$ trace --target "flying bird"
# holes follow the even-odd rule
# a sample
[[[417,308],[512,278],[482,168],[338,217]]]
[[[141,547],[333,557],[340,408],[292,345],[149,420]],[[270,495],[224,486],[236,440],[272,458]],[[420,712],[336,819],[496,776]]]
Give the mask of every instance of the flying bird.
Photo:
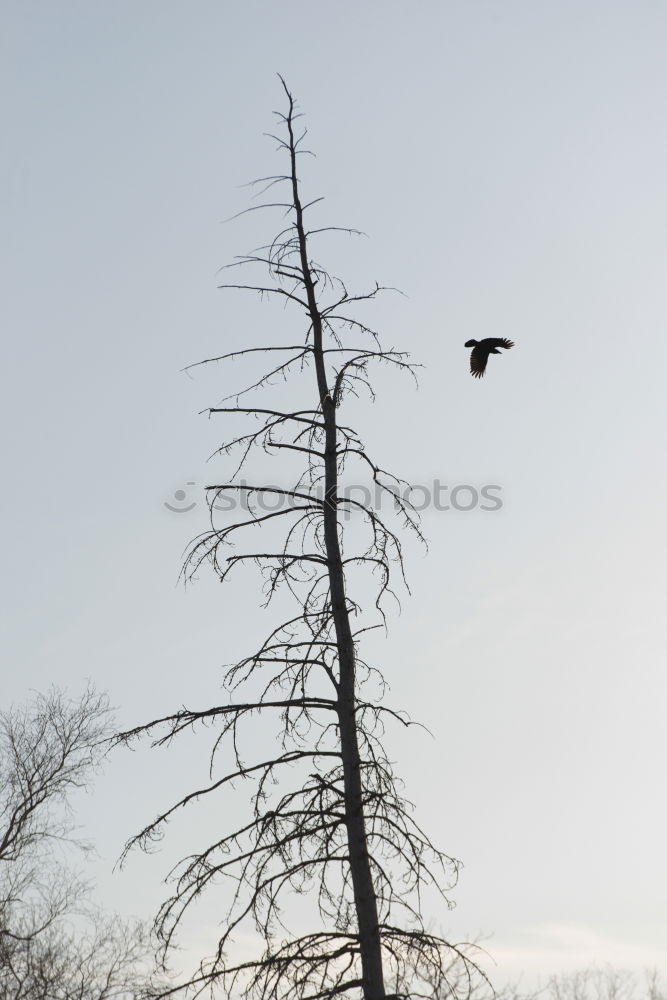
[[[473,348],[470,358],[470,371],[474,378],[481,378],[485,372],[488,358],[490,354],[500,354],[498,348],[511,349],[514,345],[513,341],[503,338],[487,338],[480,341],[472,339],[466,342],[464,346]]]

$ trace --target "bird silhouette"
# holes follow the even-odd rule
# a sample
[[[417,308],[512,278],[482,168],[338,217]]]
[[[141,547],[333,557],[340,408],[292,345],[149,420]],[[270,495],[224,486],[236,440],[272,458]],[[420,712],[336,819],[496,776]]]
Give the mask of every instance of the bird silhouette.
[[[470,358],[470,371],[474,378],[481,378],[485,372],[488,358],[490,354],[500,354],[499,348],[509,349],[515,346],[513,342],[504,338],[487,338],[480,341],[472,339],[466,342],[464,346],[473,348]]]

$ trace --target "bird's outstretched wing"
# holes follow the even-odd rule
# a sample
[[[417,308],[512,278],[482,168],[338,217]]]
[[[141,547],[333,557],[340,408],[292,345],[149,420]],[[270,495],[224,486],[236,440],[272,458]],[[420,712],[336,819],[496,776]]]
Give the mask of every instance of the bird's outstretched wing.
[[[507,349],[511,349],[515,343],[505,338],[487,338],[481,343],[487,344],[490,349],[501,347]]]
[[[471,350],[470,361],[470,371],[473,377],[480,378],[484,375],[488,358],[489,351],[482,344],[478,344]]]

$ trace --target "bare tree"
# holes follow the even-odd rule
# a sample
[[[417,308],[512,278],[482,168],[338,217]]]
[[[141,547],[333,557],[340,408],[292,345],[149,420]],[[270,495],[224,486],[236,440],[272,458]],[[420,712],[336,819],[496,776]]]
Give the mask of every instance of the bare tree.
[[[531,991],[519,991],[516,986],[509,985],[496,994],[497,1000],[667,1000],[667,988],[661,975],[656,968],[645,968],[643,973],[606,964],[602,966],[595,965],[549,976],[543,980],[543,985]]]
[[[25,914],[14,930],[0,937],[0,1000],[100,1000],[143,995],[148,977],[146,963],[149,947],[146,931],[140,923],[101,916],[92,912],[83,916],[61,911],[44,927],[35,927],[34,914]]]
[[[61,848],[67,844],[87,845],[74,841],[70,796],[76,790],[86,785],[103,755],[102,739],[109,733],[108,699],[89,688],[80,699],[71,700],[55,689],[35,697],[31,703],[0,713],[0,1000],[103,1000],[139,989],[147,974],[139,970],[148,953],[147,935],[141,924],[105,917],[89,903],[89,886],[66,866]]]
[[[667,996],[667,989],[656,969],[647,969],[642,977],[632,971],[606,965],[602,967],[595,966],[549,977],[545,988],[539,992],[546,1000],[665,1000]]]
[[[71,824],[68,820],[68,795],[85,785],[102,756],[101,743],[108,726],[108,699],[89,688],[78,702],[69,700],[60,692],[54,689],[45,695],[38,694],[32,703],[0,713],[0,759],[2,763],[0,774],[0,863],[26,864],[45,842],[66,838],[71,832]]]
[[[456,947],[427,928],[422,911],[424,895],[434,889],[446,909],[459,864],[436,847],[416,822],[382,743],[385,720],[408,726],[408,717],[381,704],[385,683],[382,673],[362,660],[360,645],[367,630],[384,626],[393,573],[404,575],[400,529],[422,536],[403,481],[383,471],[367,451],[359,434],[339,419],[347,396],[371,389],[371,366],[384,365],[414,376],[413,366],[405,352],[385,348],[360,311],[387,288],[353,294],[312,256],[314,245],[331,234],[355,231],[308,222],[315,201],[303,202],[297,166],[305,151],[293,98],[282,79],[288,110],[277,115],[284,132],[274,137],[288,164],[285,172],[255,181],[262,193],[283,187],[286,197],[255,207],[279,209],[288,220],[272,241],[229,265],[261,271],[259,279],[220,287],[254,293],[293,308],[300,332],[289,345],[253,345],[201,363],[276,356],[275,362],[209,413],[251,419],[252,426],[221,445],[220,456],[237,456],[233,476],[208,488],[212,528],[193,543],[183,571],[189,579],[207,562],[222,582],[246,566],[260,567],[268,606],[281,591],[294,597],[296,610],[272,630],[252,653],[229,668],[223,680],[231,702],[200,710],[183,709],[120,735],[126,743],[148,734],[159,747],[199,724],[215,727],[208,784],[185,795],[149,823],[127,846],[150,847],[178,809],[252,780],[249,818],[182,861],[173,874],[173,891],[155,918],[165,962],[180,925],[205,890],[226,878],[232,900],[214,954],[172,992],[221,988],[226,995],[278,1000],[312,1000],[339,995],[366,998],[467,995],[479,972],[465,946]],[[240,477],[256,454],[278,457],[283,471],[289,456],[300,463],[290,487],[268,486],[265,476],[250,484]],[[278,749],[267,756],[246,757],[254,748],[252,718],[275,719]],[[315,905],[307,934],[287,930],[284,906],[307,893]],[[353,499],[341,486],[348,470],[363,470],[375,497],[368,502]],[[250,925],[258,936],[258,955],[248,960],[233,959],[235,936]],[[282,406],[268,402],[270,387],[285,379],[302,404]],[[222,520],[219,509],[234,506],[242,515]],[[359,594],[369,594],[369,575],[373,594],[363,607]],[[237,552],[237,537],[249,546]],[[302,389],[309,374],[313,388]]]
[[[519,982],[510,982],[501,987],[492,990],[488,982],[479,979],[473,986],[470,1000],[541,1000],[667,1000],[667,988],[664,978],[656,968],[647,967],[641,972],[607,964],[592,966],[540,977],[537,986],[532,989],[521,989]]]

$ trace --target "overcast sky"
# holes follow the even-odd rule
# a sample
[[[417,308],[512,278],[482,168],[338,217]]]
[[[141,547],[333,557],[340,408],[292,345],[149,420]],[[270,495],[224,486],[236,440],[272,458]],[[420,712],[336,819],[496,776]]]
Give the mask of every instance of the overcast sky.
[[[418,484],[498,484],[504,505],[497,511],[424,511],[429,551],[408,547],[411,595],[371,653],[391,684],[391,703],[406,708],[434,732],[396,737],[391,748],[423,825],[444,849],[464,862],[453,911],[433,916],[454,937],[486,935],[498,982],[599,963],[667,968],[665,572],[665,395],[667,284],[667,3],[662,0],[484,0],[339,3],[140,0],[3,0],[0,38],[2,199],[3,705],[55,682],[77,692],[89,677],[109,692],[123,726],[178,708],[218,702],[221,665],[247,652],[269,622],[249,581],[224,589],[206,576],[186,591],[177,582],[183,548],[204,524],[201,488],[217,476],[207,457],[225,435],[224,424],[198,414],[239,384],[243,368],[180,371],[189,363],[271,337],[302,336],[299,318],[217,290],[219,267],[273,234],[279,218],[256,214],[223,226],[221,221],[249,204],[245,181],[284,169],[267,133],[284,104],[276,73],[283,73],[307,117],[313,159],[304,170],[308,196],[325,196],[317,219],[362,229],[370,238],[319,251],[356,289],[378,280],[406,292],[378,302],[372,323],[423,365],[418,392],[400,379],[383,378],[375,405],[363,400],[350,411],[379,462]],[[79,807],[83,828],[97,843],[100,900],[122,912],[151,916],[170,860],[192,845],[193,830],[182,823],[155,858],[133,857],[125,873],[111,873],[124,841],[178,793],[205,778],[206,747],[195,742],[170,756],[143,751],[118,756]],[[470,378],[464,340],[494,335],[516,341],[480,381]],[[204,923],[185,943],[195,954]]]

